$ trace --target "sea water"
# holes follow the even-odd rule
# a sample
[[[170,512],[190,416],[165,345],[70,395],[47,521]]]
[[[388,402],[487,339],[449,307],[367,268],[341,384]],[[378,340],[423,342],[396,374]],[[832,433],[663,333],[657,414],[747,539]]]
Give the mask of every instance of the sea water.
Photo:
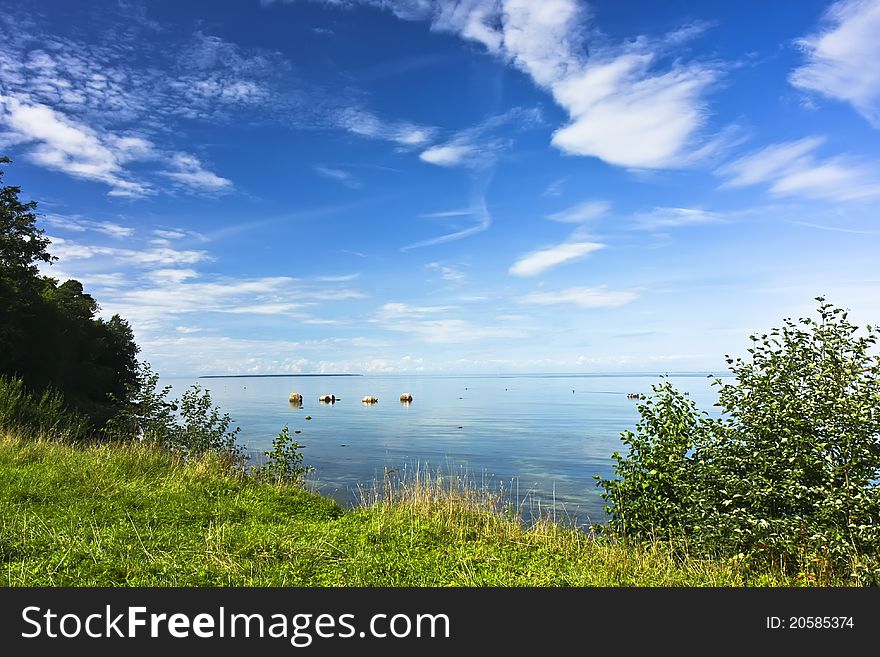
[[[461,375],[399,375],[182,378],[162,380],[173,386],[172,396],[177,397],[194,382],[209,390],[213,401],[242,429],[238,437],[255,461],[260,459],[284,425],[303,446],[304,464],[314,466],[309,485],[344,504],[356,503],[362,491],[383,480],[387,471],[426,470],[464,477],[477,486],[504,492],[505,498],[527,519],[538,512],[581,526],[603,521],[606,513],[594,476],[612,477],[614,450],[626,452],[619,433],[636,428],[639,400],[626,397],[630,393],[650,394],[661,374],[627,374]],[[688,394],[700,408],[717,417],[717,391],[711,373],[678,373],[665,375],[676,388]],[[294,408],[288,401],[291,391],[303,394],[303,406]],[[412,393],[413,401],[407,405],[398,401],[402,393]],[[335,395],[333,404],[319,403],[319,395]],[[376,404],[366,405],[360,400],[367,395],[379,398]]]

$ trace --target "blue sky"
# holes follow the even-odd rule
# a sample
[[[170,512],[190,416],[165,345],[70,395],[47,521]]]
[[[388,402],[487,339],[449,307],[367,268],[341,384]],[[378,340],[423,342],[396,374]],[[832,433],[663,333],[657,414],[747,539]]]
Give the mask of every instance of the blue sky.
[[[59,259],[46,274],[81,280],[107,316],[117,312],[131,322],[144,357],[162,374],[325,372],[575,372],[722,370],[725,354],[744,355],[749,335],[811,312],[820,293],[864,324],[880,320],[877,255],[880,244],[880,0],[690,3],[499,0],[99,1],[86,3],[31,0],[0,3],[0,149],[14,160],[5,178],[40,203],[41,222]]]

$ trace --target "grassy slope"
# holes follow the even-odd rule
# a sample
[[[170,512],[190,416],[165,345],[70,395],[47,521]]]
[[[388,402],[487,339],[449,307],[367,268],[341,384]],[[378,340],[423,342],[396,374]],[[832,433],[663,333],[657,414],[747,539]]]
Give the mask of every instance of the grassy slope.
[[[583,533],[548,524],[528,531],[496,515],[469,511],[458,501],[423,495],[410,501],[345,511],[330,500],[298,488],[260,483],[226,473],[216,459],[184,464],[163,453],[139,446],[79,448],[0,436],[0,585],[100,586],[105,585],[416,586],[575,585],[692,586],[793,585],[774,573],[748,579],[727,563],[678,562],[661,550],[634,549],[587,539]]]

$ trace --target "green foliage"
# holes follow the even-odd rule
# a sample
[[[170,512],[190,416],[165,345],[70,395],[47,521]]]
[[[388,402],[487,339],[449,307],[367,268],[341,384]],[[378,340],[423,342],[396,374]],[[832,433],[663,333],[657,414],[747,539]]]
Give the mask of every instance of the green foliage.
[[[235,441],[240,428],[231,429],[232,418],[214,406],[209,392],[196,384],[187,389],[179,399],[169,399],[172,386],[159,387],[159,375],[153,371],[146,361],[139,365],[135,384],[126,393],[128,402],[121,407],[118,415],[108,423],[108,435],[118,440],[134,440],[156,445],[187,457],[202,455],[209,452],[223,455],[231,460],[234,465],[240,465],[244,458],[243,450]]]
[[[300,451],[304,446],[290,436],[288,426],[284,426],[282,430],[273,440],[273,450],[264,452],[264,456],[270,460],[265,463],[255,467],[252,471],[255,476],[261,479],[296,484],[301,484],[307,474],[314,471],[314,467],[302,465],[303,455]]]
[[[695,468],[694,459],[695,442],[707,435],[711,435],[711,421],[705,413],[700,413],[693,402],[665,380],[653,387],[654,395],[646,399],[638,406],[641,418],[635,432],[627,431],[620,435],[628,450],[627,457],[622,457],[617,451],[613,455],[617,479],[600,481],[605,488],[604,499],[611,504],[612,522],[615,530],[622,535],[652,538],[657,530],[674,530],[685,527],[683,516],[689,509],[691,490],[690,477]]]
[[[78,281],[70,280],[62,283],[39,274],[38,265],[56,260],[48,252],[49,241],[37,227],[36,203],[19,201],[20,187],[0,185],[0,375],[21,379],[27,388],[38,395],[51,388],[60,392],[70,407],[87,415],[98,428],[116,413],[119,401],[125,401],[125,392],[136,379],[136,355],[138,351],[131,328],[125,320],[116,315],[108,321],[97,317],[99,306]],[[10,162],[7,158],[0,158],[0,163]]]
[[[11,432],[27,431],[37,435],[69,442],[79,442],[84,440],[90,435],[91,425],[87,418],[68,409],[63,397],[57,390],[47,389],[37,397],[29,391],[21,379],[0,376],[0,431]]]
[[[675,538],[687,535],[689,548],[755,562],[776,563],[808,579],[842,575],[860,583],[880,581],[880,389],[880,357],[874,354],[880,334],[876,327],[868,326],[865,336],[847,318],[847,313],[819,298],[818,319],[785,320],[782,327],[752,338],[748,359],[727,357],[735,384],[717,379],[722,420],[711,420],[667,383],[654,387],[655,397],[639,406],[642,418],[635,433],[622,434],[629,450],[626,456],[615,455],[615,479],[601,480],[612,530],[624,536]]]
[[[11,286],[13,290],[18,291],[32,284],[38,274],[37,263],[42,262],[49,263],[54,259],[46,250],[50,240],[44,237],[44,231],[36,228],[36,201],[22,203],[19,198],[20,186],[0,186],[0,278]],[[10,158],[0,156],[0,164],[10,163]],[[0,169],[0,184],[4,173]]]
[[[230,430],[232,420],[228,413],[220,414],[219,408],[213,406],[209,391],[196,384],[185,390],[180,399],[179,405],[181,421],[172,448],[182,451],[187,454],[200,454],[211,452],[227,455],[238,462],[243,458],[242,448],[236,443],[236,437],[240,430],[239,426]]]

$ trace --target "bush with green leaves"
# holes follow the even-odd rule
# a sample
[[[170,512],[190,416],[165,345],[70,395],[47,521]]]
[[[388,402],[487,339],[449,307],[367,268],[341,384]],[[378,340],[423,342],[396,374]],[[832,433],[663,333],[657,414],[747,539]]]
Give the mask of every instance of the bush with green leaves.
[[[159,374],[153,372],[148,362],[142,362],[137,373],[137,382],[127,394],[129,401],[110,423],[107,433],[116,439],[141,441],[155,444],[185,456],[193,456],[213,452],[228,456],[237,467],[244,462],[244,450],[235,440],[241,428],[230,429],[233,419],[226,413],[222,414],[213,404],[209,391],[196,384],[187,389],[179,399],[169,399],[172,386],[159,387]]]
[[[252,473],[258,478],[280,483],[302,484],[306,475],[315,470],[312,466],[303,466],[303,454],[299,451],[305,446],[296,441],[290,434],[287,425],[282,430],[273,440],[273,450],[264,452],[264,456],[269,460],[265,463],[254,467]]]
[[[763,563],[772,562],[812,580],[843,574],[858,582],[877,582],[880,576],[880,357],[876,353],[880,330],[868,325],[864,334],[848,320],[847,313],[819,297],[818,318],[785,319],[782,327],[753,337],[748,358],[726,358],[734,379],[731,384],[717,378],[721,419],[712,419],[666,381],[654,387],[654,395],[639,405],[641,419],[635,431],[622,434],[628,454],[614,453],[614,479],[600,479],[611,531],[630,538],[686,539],[689,550]]]

